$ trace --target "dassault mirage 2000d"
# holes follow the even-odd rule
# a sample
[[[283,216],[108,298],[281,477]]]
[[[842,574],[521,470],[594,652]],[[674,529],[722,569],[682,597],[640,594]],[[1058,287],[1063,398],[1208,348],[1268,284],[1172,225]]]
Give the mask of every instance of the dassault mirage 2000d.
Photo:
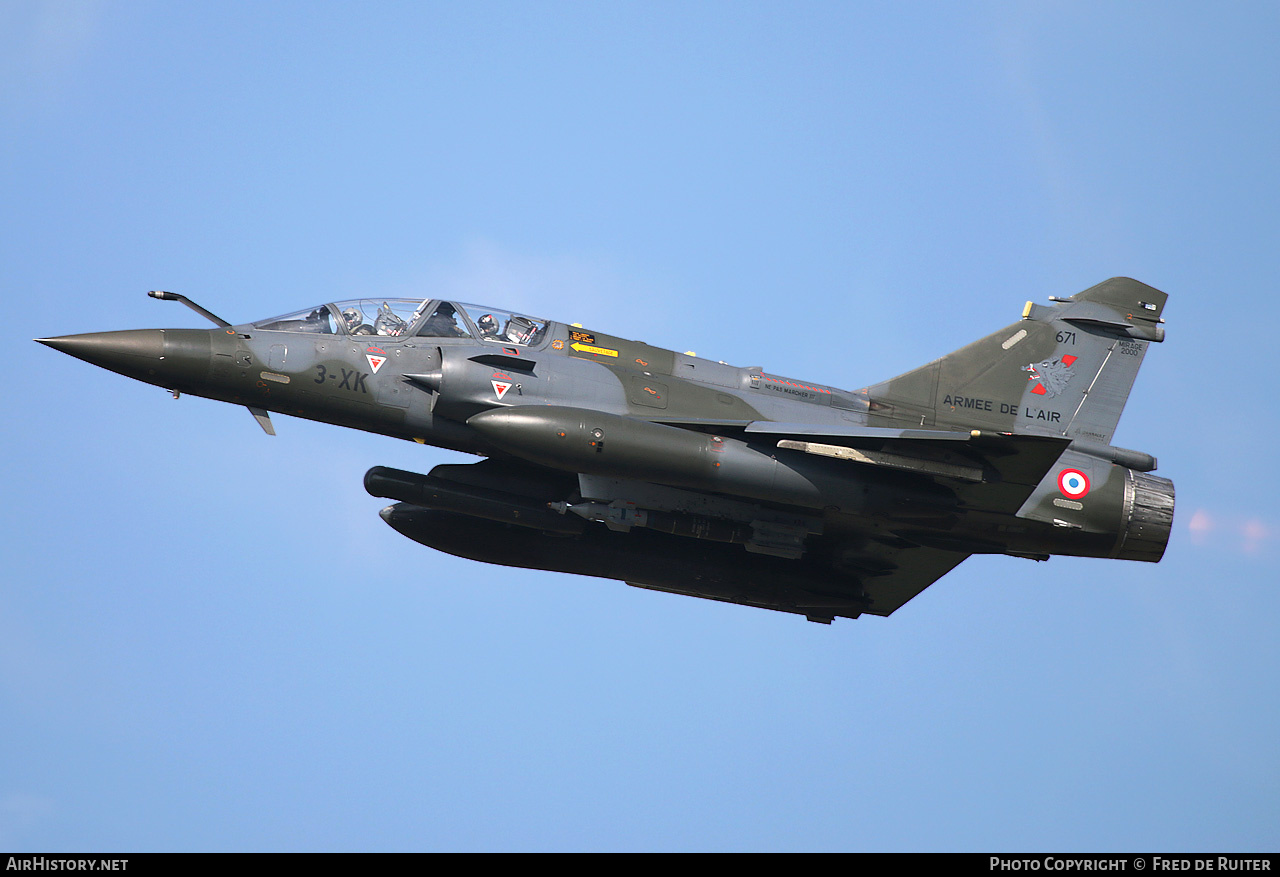
[[[1115,278],[1049,305],[1027,304],[1018,322],[899,377],[854,391],[729,365],[503,309],[446,301],[362,300],[328,303],[260,322],[232,325],[182,296],[155,290],[153,298],[184,302],[219,328],[128,330],[39,339],[41,343],[112,371],[168,389],[246,406],[269,434],[272,411],[481,455],[481,462],[435,466],[428,476],[376,466],[364,476],[370,494],[398,501],[380,512],[390,526],[411,539],[444,552],[490,563],[617,579],[635,586],[799,614],[819,623],[866,613],[887,616],[975,552],[1044,560],[1055,554],[1158,562],[1170,536],[1174,504],[1173,482],[1153,475],[1155,457],[1109,443],[1149,343],[1163,341],[1164,293],[1129,278]]]

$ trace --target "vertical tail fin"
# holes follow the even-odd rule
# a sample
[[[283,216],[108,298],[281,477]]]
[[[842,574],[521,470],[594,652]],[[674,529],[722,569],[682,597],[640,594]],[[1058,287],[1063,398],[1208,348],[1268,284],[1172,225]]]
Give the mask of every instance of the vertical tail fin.
[[[868,388],[872,422],[988,429],[1007,432],[1049,434],[1109,444],[1149,344],[1164,341],[1162,313],[1167,294],[1130,278],[1113,278],[1066,299],[1054,298],[1051,307],[1028,302],[1021,321],[908,373]]]

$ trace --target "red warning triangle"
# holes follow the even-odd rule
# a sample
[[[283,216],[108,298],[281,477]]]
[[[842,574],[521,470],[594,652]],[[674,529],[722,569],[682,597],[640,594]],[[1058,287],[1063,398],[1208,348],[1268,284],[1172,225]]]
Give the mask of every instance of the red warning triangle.
[[[513,385],[511,382],[495,380],[490,380],[498,400],[501,401],[505,395]]]
[[[1043,384],[1038,384],[1030,391],[1034,394],[1039,395],[1046,395],[1046,390]]]
[[[387,357],[370,354],[366,354],[366,357],[374,374],[376,374],[380,368],[386,361]]]

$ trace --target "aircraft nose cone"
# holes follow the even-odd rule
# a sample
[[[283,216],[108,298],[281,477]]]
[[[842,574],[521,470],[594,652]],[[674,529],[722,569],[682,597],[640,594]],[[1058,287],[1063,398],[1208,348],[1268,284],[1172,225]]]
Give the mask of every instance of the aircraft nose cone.
[[[146,329],[96,333],[37,339],[41,343],[87,362],[122,375],[169,389],[198,393],[205,388],[211,368],[212,334],[207,330],[167,329]]]
[[[130,374],[141,368],[152,366],[164,357],[164,333],[157,329],[150,329],[80,334],[35,340],[52,348],[95,365],[124,374]]]

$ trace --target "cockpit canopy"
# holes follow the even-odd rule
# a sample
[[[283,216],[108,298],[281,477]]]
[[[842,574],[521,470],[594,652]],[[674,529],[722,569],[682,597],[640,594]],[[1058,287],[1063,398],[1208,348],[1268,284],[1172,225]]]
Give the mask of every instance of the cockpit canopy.
[[[462,308],[470,323],[476,327],[478,337],[485,341],[526,346],[534,346],[545,338],[547,322],[505,310],[470,304],[461,304]]]
[[[407,334],[408,330],[419,319],[421,309],[430,303],[399,299],[361,299],[326,304],[283,316],[253,323],[254,327],[262,330],[324,334],[401,336]]]
[[[401,299],[359,299],[325,304],[294,313],[252,323],[259,330],[331,335],[364,335],[390,337],[478,338],[483,341],[524,346],[536,346],[546,338],[547,321],[527,316],[508,310],[470,304],[433,300],[420,301]]]

